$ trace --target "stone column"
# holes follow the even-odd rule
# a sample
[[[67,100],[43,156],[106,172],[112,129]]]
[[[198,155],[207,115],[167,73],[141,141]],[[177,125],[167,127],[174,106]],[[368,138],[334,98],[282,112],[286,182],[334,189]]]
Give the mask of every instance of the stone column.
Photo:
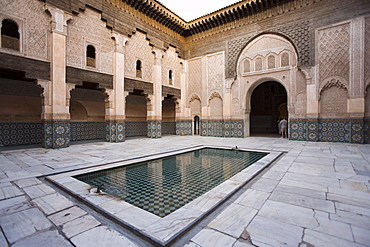
[[[51,82],[48,86],[49,99],[43,109],[42,119],[44,127],[43,139],[42,143],[44,148],[59,148],[68,147],[70,142],[70,125],[69,102],[67,102],[67,94],[69,94],[66,83],[66,46],[67,26],[67,22],[72,16],[59,9],[52,7],[47,7],[46,12],[50,14],[52,19],[51,24],[50,47],[50,60]]]
[[[121,142],[125,141],[125,101],[124,82],[125,60],[125,45],[128,39],[125,37],[117,33],[113,33],[112,37],[115,41],[115,50],[113,60],[113,71],[114,75],[113,80],[113,90],[106,90],[108,97],[106,104],[106,140],[109,142]]]
[[[150,100],[151,107],[148,108],[147,120],[148,126],[148,137],[153,138],[161,138],[161,134],[162,126],[161,122],[162,118],[162,51],[153,47],[153,53],[155,57],[153,69],[153,95]]]

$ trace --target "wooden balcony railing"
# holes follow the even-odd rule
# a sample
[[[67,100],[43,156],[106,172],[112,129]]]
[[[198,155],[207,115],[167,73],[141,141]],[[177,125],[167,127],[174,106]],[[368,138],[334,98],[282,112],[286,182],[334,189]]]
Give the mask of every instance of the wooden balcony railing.
[[[4,35],[1,35],[1,47],[6,48],[17,50],[19,51],[19,39],[12,37]]]

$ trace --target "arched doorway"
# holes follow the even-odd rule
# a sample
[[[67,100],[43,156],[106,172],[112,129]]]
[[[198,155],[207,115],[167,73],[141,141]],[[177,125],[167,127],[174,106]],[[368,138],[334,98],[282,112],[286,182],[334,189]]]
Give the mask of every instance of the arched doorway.
[[[194,135],[199,135],[200,131],[200,120],[199,116],[195,116],[194,119]]]
[[[173,95],[167,95],[162,102],[162,135],[175,135],[176,133],[176,119],[175,121],[176,115],[175,104],[175,100]]]
[[[255,88],[252,94],[251,99],[250,127],[250,135],[279,135],[278,126],[278,121],[285,117],[288,118],[287,105],[287,93],[283,85],[277,82],[273,81],[268,81],[261,84]]]

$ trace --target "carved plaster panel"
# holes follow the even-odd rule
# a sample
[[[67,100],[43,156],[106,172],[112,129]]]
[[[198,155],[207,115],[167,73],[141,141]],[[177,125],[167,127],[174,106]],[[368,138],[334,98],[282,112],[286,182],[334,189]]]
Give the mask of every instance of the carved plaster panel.
[[[69,22],[68,27],[67,50],[67,66],[75,67],[83,69],[88,69],[109,74],[113,74],[113,56],[115,49],[115,44],[111,37],[112,36],[111,31],[107,28],[105,23],[101,19],[101,14],[87,7],[83,13],[82,11]],[[86,51],[87,45],[93,45],[96,53],[96,67],[86,67]]]
[[[142,70],[142,75],[141,79],[145,81],[152,81],[153,68],[154,62],[154,57],[152,51],[152,47],[150,46],[145,34],[140,32],[136,32],[126,43],[125,66],[125,75],[132,78],[136,78],[136,64],[137,60],[141,60]]]
[[[16,22],[19,28],[20,40],[20,51],[24,54],[28,56],[44,60],[48,60],[49,56],[49,35],[50,18],[44,10],[44,5],[41,1],[25,0],[1,0],[0,23],[4,19],[10,19]],[[6,49],[9,53],[19,53],[19,51]]]
[[[350,23],[346,23],[341,25],[331,27],[324,29],[318,31],[318,44],[317,48],[318,60],[318,73],[320,84],[326,83],[326,79],[331,76],[339,76],[347,81],[344,82],[348,86],[349,79],[350,63]]]
[[[197,93],[201,94],[202,90],[202,63],[200,58],[199,58],[197,59],[196,59],[188,61],[188,96],[193,95],[191,94]]]

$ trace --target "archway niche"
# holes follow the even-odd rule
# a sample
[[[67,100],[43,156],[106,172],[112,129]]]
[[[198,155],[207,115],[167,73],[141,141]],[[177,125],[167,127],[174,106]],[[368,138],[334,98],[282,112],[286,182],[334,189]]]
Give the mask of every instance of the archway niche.
[[[176,123],[175,116],[176,118],[175,100],[172,95],[167,95],[162,102],[162,135],[175,135],[176,133]]]
[[[92,140],[101,139],[105,139],[106,135],[105,110],[105,96],[100,88],[98,83],[88,82],[83,82],[81,86],[77,85],[71,92],[70,105],[69,104],[70,112],[70,128],[71,132],[70,139],[71,141]]]
[[[0,146],[11,146],[35,144],[41,144],[42,141],[43,127],[41,118],[42,114],[42,104],[43,100],[41,96],[43,90],[33,81],[24,79],[24,74],[21,72],[11,72],[5,74],[12,78],[0,78],[0,129],[1,131]]]
[[[288,118],[287,105],[287,93],[283,85],[277,82],[273,81],[268,81],[261,84],[254,89],[251,98],[250,126],[250,131],[251,135],[278,134],[278,123],[283,117]]]
[[[126,123],[125,121],[126,129],[126,137],[132,137],[147,136],[147,100],[143,90],[138,90],[134,89],[126,98]]]

